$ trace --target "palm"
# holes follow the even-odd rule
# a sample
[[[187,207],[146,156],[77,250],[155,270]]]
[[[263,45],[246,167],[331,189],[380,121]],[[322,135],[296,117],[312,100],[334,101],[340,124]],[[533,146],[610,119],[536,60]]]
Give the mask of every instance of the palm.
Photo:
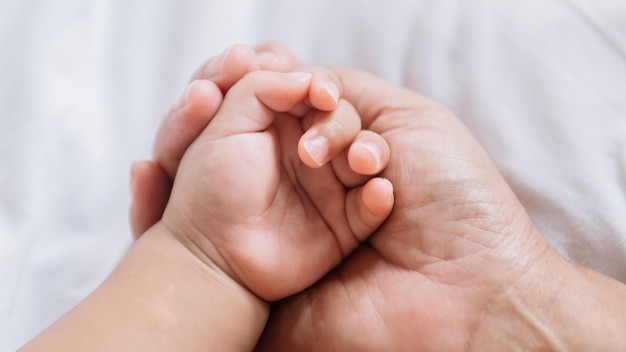
[[[385,137],[391,149],[391,161],[384,176],[394,183],[396,201],[394,210],[383,226],[338,269],[301,295],[283,301],[273,309],[270,324],[258,348],[272,350],[433,350],[459,350],[465,347],[480,316],[504,288],[518,278],[532,259],[533,236],[527,236],[532,227],[520,205],[478,144],[456,119],[442,108],[427,102],[424,110],[388,109],[371,121],[369,128]]]
[[[273,123],[269,128],[254,132],[232,135],[221,138],[209,138],[204,134],[193,144],[183,158],[176,182],[186,186],[175,188],[172,194],[173,203],[187,218],[188,222],[216,247],[236,277],[255,293],[268,300],[278,299],[301,290],[314,282],[339,263],[341,259],[356,247],[359,242],[349,225],[345,210],[347,189],[338,181],[330,165],[317,169],[307,168],[300,160],[297,153],[298,140],[303,133],[300,119],[285,113],[274,113]],[[193,163],[195,167],[187,167],[187,163]]]

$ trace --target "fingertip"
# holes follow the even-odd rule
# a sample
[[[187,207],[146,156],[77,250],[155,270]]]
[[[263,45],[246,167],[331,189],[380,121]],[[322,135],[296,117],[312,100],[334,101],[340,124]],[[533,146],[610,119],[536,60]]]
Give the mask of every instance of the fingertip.
[[[220,89],[225,92],[236,82],[243,77],[246,73],[254,71],[259,69],[256,52],[250,47],[245,45],[237,44],[230,47],[218,55],[206,61],[193,76],[192,80],[197,79],[214,81]]]
[[[337,107],[340,98],[341,92],[339,86],[334,82],[325,82],[322,86],[326,94],[325,104],[318,104],[320,110],[325,110],[323,105],[328,105],[328,109],[331,110]]]
[[[303,126],[306,130],[299,143],[299,153],[302,161],[307,165],[311,167],[319,167],[334,159],[338,154],[347,149],[354,140],[361,129],[361,122],[358,115],[351,105],[346,100],[341,100],[338,105],[336,110],[332,111],[313,111],[303,117],[302,122]]]
[[[347,199],[347,212],[350,225],[354,235],[359,241],[363,241],[379,227],[380,227],[392,211],[394,202],[393,185],[388,180],[381,178],[371,178],[365,185],[351,190]]]
[[[371,131],[363,130],[359,134],[348,150],[348,162],[352,170],[357,173],[364,175],[375,175],[382,171],[388,164],[390,151],[386,141],[379,135]]]
[[[166,118],[184,117],[190,115],[196,115],[199,113],[207,113],[214,112],[219,106],[223,97],[221,91],[217,85],[209,80],[198,79],[191,82],[186,86],[185,90],[176,103],[171,107],[169,114]]]
[[[388,179],[382,178],[373,178],[364,185],[362,194],[361,194],[363,203],[365,207],[375,218],[384,219],[389,215],[393,207],[395,199],[393,191],[393,184]]]
[[[186,108],[191,115],[212,115],[219,107],[223,98],[220,88],[214,83],[208,80],[194,80],[188,86],[185,95],[185,100],[186,100],[184,108]]]
[[[281,72],[286,72],[294,70],[299,65],[298,61],[289,49],[284,44],[277,42],[269,42],[260,45],[255,48],[257,55],[257,59],[260,69]]]
[[[324,165],[327,161],[330,149],[329,141],[324,137],[320,136],[316,136],[312,138],[301,138],[298,147],[298,153],[302,162],[306,165],[313,168],[318,168]]]
[[[339,103],[342,93],[342,88],[338,78],[337,78],[329,71],[320,69],[315,71],[315,76],[312,81],[311,84],[309,100],[311,105],[317,109],[323,111],[332,111],[336,109]]]
[[[222,103],[223,97],[219,87],[209,80],[195,80],[189,84],[179,101],[163,120],[159,128],[153,149],[153,157],[165,169],[169,176],[173,178],[181,158],[187,148],[208,124]]]
[[[131,165],[130,169],[131,179],[131,200],[134,201],[137,197],[139,192],[143,191],[144,189],[142,186],[147,178],[151,178],[151,174],[155,172],[154,168],[159,165],[149,160],[142,160],[140,161],[134,161]]]
[[[223,59],[223,62],[220,69],[219,76],[216,76],[214,79],[210,80],[214,82],[224,91],[230,89],[231,87],[248,73],[259,70],[259,65],[256,53],[253,48],[248,46],[239,44],[232,47],[230,49]]]
[[[364,175],[373,175],[379,172],[381,168],[381,153],[380,149],[376,144],[368,143],[359,143],[351,145],[348,155],[348,161],[351,169],[355,172]]]
[[[134,162],[131,166],[131,202],[129,208],[129,222],[132,236],[135,241],[138,238],[160,219],[168,199],[171,186],[171,182],[161,167],[155,162],[147,160]]]

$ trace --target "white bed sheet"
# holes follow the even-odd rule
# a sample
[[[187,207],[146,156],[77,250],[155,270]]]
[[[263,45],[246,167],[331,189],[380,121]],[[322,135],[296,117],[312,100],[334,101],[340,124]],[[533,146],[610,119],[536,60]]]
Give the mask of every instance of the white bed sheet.
[[[363,68],[443,102],[466,122],[489,152],[540,229],[562,254],[574,261],[626,282],[626,2],[612,0],[590,2],[585,0],[508,2],[483,0],[410,0],[340,1],[268,0],[208,1],[70,0],[59,2],[7,0],[0,4],[0,175],[0,350],[13,350],[84,298],[110,272],[130,242],[127,220],[129,165],[134,160],[148,157],[158,121],[183,88],[188,77],[201,61],[235,43],[253,44],[268,40],[283,40],[306,62],[319,65],[347,65]]]

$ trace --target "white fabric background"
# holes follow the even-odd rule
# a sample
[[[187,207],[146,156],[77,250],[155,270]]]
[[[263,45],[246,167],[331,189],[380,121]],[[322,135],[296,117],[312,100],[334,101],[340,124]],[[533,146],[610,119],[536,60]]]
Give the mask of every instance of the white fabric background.
[[[316,65],[348,65],[367,69],[395,83],[415,89],[444,103],[464,120],[487,149],[546,237],[569,259],[626,282],[626,3],[618,0],[582,1],[410,0],[337,1],[274,0],[200,1],[6,0],[0,3],[0,260],[0,350],[14,350],[86,296],[110,272],[131,241],[127,223],[129,164],[134,160],[149,157],[152,141],[161,117],[181,93],[190,74],[205,59],[236,43],[256,44],[270,39],[287,43],[303,60]]]

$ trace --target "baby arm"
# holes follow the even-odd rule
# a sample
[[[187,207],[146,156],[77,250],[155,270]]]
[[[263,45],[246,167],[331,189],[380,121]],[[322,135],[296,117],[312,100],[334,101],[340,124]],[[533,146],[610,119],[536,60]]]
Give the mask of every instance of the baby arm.
[[[391,210],[393,199],[391,184],[380,178],[364,180],[350,170],[348,159],[356,169],[378,161],[362,149],[328,150],[329,158],[338,155],[336,162],[315,168],[304,166],[301,160],[308,156],[305,130],[313,130],[325,119],[333,119],[336,114],[348,114],[352,121],[360,120],[348,103],[340,103],[335,110],[324,112],[313,108],[328,103],[328,99],[315,88],[317,75],[295,74],[287,75],[260,71],[249,75],[231,89],[215,117],[189,149],[181,162],[174,187],[163,218],[136,242],[109,278],[85,300],[23,348],[23,350],[152,350],[251,350],[262,331],[268,316],[268,301],[282,298],[309,286],[337,264],[382,223]],[[358,128],[351,128],[352,133],[336,137],[347,149],[354,139],[364,139]],[[384,144],[378,135],[370,136],[374,143]]]

